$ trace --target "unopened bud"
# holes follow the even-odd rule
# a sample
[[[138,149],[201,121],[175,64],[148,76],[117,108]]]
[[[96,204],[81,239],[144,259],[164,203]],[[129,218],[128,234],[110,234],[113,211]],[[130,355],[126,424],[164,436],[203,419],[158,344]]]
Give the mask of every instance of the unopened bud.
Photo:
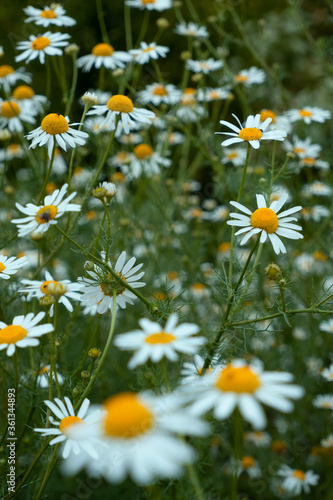
[[[65,54],[68,55],[74,55],[78,53],[80,49],[78,45],[76,44],[69,44],[64,50]]]
[[[93,93],[89,92],[85,92],[85,93],[81,98],[81,100],[85,106],[89,107],[89,108],[93,106],[98,104],[98,97]]]
[[[96,348],[93,348],[88,351],[88,356],[92,359],[96,359],[101,356],[102,353],[100,349]]]
[[[161,29],[165,29],[169,28],[170,24],[170,21],[169,23],[168,19],[161,17],[162,18],[158,18],[156,22],[157,27]]]
[[[30,233],[30,238],[34,241],[39,241],[43,239],[45,235],[45,232],[39,230],[35,230]]]
[[[86,370],[83,370],[81,373],[81,378],[84,380],[88,380],[90,377],[90,372]]]
[[[51,308],[55,301],[54,297],[53,297],[50,295],[43,295],[43,296],[39,298],[39,304],[47,309]]]
[[[267,278],[273,281],[279,281],[281,277],[282,273],[282,271],[280,267],[276,264],[274,263],[270,263],[265,269],[265,274]]]
[[[87,271],[94,271],[95,269],[94,263],[90,261],[86,261],[84,265],[84,269]]]
[[[202,78],[203,74],[201,73],[196,73],[198,74],[193,74],[191,78],[192,81],[195,82],[199,82]]]
[[[12,186],[8,185],[4,188],[4,190],[5,194],[11,196],[14,192],[14,188]]]
[[[186,60],[191,58],[192,56],[191,52],[189,51],[182,51],[180,55],[181,60]]]
[[[124,70],[120,68],[115,69],[112,73],[112,76],[116,78],[117,77],[122,76],[124,74]]]

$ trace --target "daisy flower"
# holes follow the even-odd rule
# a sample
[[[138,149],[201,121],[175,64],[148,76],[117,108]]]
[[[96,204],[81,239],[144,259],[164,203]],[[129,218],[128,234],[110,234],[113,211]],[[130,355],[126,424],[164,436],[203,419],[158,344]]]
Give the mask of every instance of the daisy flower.
[[[116,299],[117,305],[122,309],[126,308],[126,303],[133,304],[132,299],[137,298],[134,294],[126,288],[110,273],[108,274],[99,267],[95,265],[93,271],[88,270],[87,272],[92,279],[80,278],[77,280],[84,285],[81,291],[83,294],[81,300],[84,306],[89,306],[98,305],[97,312],[101,314],[105,313],[108,309],[113,310],[113,292],[115,288],[117,294]],[[124,250],[117,260],[114,268],[109,260],[106,264],[114,270],[116,274],[126,282],[133,288],[139,288],[145,286],[145,283],[139,281],[145,273],[134,274],[144,265],[140,264],[133,267],[136,261],[135,257],[130,258],[126,264],[126,253]],[[101,252],[102,259],[105,259],[105,252]]]
[[[42,35],[38,36],[31,35],[28,41],[19,42],[17,46],[17,50],[24,50],[21,54],[15,57],[15,61],[18,62],[24,60],[28,63],[38,57],[41,64],[45,64],[45,55],[53,56],[56,55],[62,55],[63,51],[59,47],[67,47],[70,36],[71,35],[59,33],[52,33],[48,31]]]
[[[141,108],[134,107],[132,100],[126,96],[122,95],[113,95],[108,101],[106,105],[96,105],[86,114],[91,115],[100,115],[106,112],[108,113],[100,126],[108,125],[113,131],[115,128],[116,118],[119,117],[119,123],[122,127],[125,133],[129,133],[130,129],[135,127],[138,122],[151,124],[151,120],[155,117],[155,113]]]
[[[318,157],[322,149],[322,147],[318,144],[312,144],[311,140],[312,139],[308,137],[303,140],[294,135],[292,141],[285,140],[283,144],[283,148],[287,151],[296,154],[299,158],[310,157],[314,157],[314,158]]]
[[[175,104],[179,102],[181,98],[181,91],[177,89],[175,85],[170,84],[152,83],[154,84],[147,85],[146,88],[138,93],[138,97],[143,104],[152,103],[155,107],[163,103],[170,105],[171,104]]]
[[[234,78],[235,83],[241,83],[245,85],[247,87],[249,87],[254,84],[259,84],[264,82],[266,78],[265,72],[263,70],[259,69],[253,66],[249,68],[250,69],[240,71]]]
[[[274,140],[283,141],[287,134],[284,130],[277,130],[265,131],[270,124],[272,120],[268,117],[262,124],[260,118],[260,114],[248,116],[245,123],[245,127],[244,128],[236,115],[232,114],[233,117],[238,121],[240,128],[226,121],[222,120],[219,122],[235,132],[216,132],[216,134],[228,135],[232,137],[232,138],[226,140],[221,143],[222,146],[229,146],[229,145],[241,142],[247,142],[255,149],[259,149],[261,140]]]
[[[8,145],[5,149],[1,149],[0,152],[0,162],[4,162],[9,161],[15,158],[23,158],[25,157],[25,153],[24,149],[21,145],[16,143],[13,143]]]
[[[333,380],[333,365],[332,363],[329,367],[322,370],[321,374],[327,381],[332,382]]]
[[[234,234],[237,235],[247,233],[241,241],[241,245],[245,244],[252,235],[257,234],[261,232],[260,242],[264,243],[268,236],[272,244],[276,254],[282,253],[286,253],[286,249],[279,236],[286,237],[290,239],[299,239],[304,237],[296,230],[302,230],[300,226],[290,223],[298,219],[289,216],[301,210],[302,206],[297,206],[284,211],[278,214],[288,197],[286,193],[277,201],[273,201],[268,208],[265,199],[263,195],[256,195],[258,209],[251,213],[251,211],[242,205],[234,201],[230,202],[235,207],[246,215],[235,213],[229,215],[237,220],[227,221],[227,225],[239,226],[242,228]]]
[[[99,43],[93,47],[91,54],[80,57],[77,61],[77,66],[85,72],[89,72],[93,66],[98,69],[102,66],[106,67],[105,68],[113,70],[117,68],[125,68],[125,63],[133,59],[132,58],[131,55],[126,52],[122,51],[115,51],[113,47],[107,43]]]
[[[51,225],[57,224],[58,220],[65,212],[81,210],[81,206],[77,204],[71,204],[70,202],[76,194],[76,192],[71,193],[67,198],[63,199],[67,191],[68,184],[66,182],[59,191],[59,189],[55,190],[52,194],[45,197],[43,206],[36,206],[29,202],[25,208],[17,202],[16,205],[17,209],[28,216],[22,219],[13,219],[11,222],[18,225],[19,231],[18,236],[24,236],[37,229],[43,232],[47,231]]]
[[[299,120],[303,120],[305,124],[309,124],[312,122],[324,123],[326,120],[331,118],[331,112],[327,110],[324,110],[318,107],[307,106],[301,109],[294,109],[286,111],[285,115],[292,123]]]
[[[227,88],[219,87],[221,88],[212,88],[198,89],[197,97],[198,101],[211,102],[213,101],[229,99],[232,95],[229,89]]]
[[[29,7],[23,9],[25,14],[29,17],[23,22],[28,23],[32,22],[38,26],[42,26],[45,28],[49,27],[50,25],[54,25],[60,27],[69,27],[75,25],[76,21],[72,18],[65,15],[66,11],[58,4],[52,8],[48,7],[44,7],[44,9],[39,9],[32,6],[27,6]]]
[[[81,452],[79,456],[70,455],[63,465],[63,473],[69,475],[75,474],[84,468],[89,475],[95,477],[104,477],[109,483],[119,483],[125,480],[128,474],[136,484],[143,485],[153,484],[157,478],[175,478],[181,475],[184,465],[194,461],[196,454],[190,445],[178,436],[185,435],[203,436],[207,435],[209,428],[207,424],[191,414],[188,410],[179,407],[178,398],[173,395],[161,396],[156,396],[151,393],[141,393],[125,392],[110,397],[103,404],[99,419],[94,426],[78,429],[78,437],[94,438],[94,445],[98,455],[98,459],[92,459],[87,452]]]
[[[67,299],[80,300],[81,294],[77,293],[83,286],[77,283],[72,283],[68,280],[56,281],[48,271],[45,271],[45,280],[41,281],[35,280],[22,279],[21,282],[26,288],[19,289],[19,293],[27,293],[27,300],[30,301],[33,297],[38,299],[44,296],[52,296],[59,304],[63,304],[70,313],[74,310],[71,302]],[[54,308],[54,304],[51,305],[50,312],[50,316],[53,317]]]
[[[78,145],[84,145],[89,136],[87,133],[71,128],[70,125],[81,125],[78,123],[69,124],[69,118],[57,113],[50,113],[43,118],[40,127],[28,133],[26,137],[27,139],[32,141],[29,148],[35,148],[37,145],[42,146],[47,144],[49,158],[51,158],[54,145],[56,143],[67,152],[67,145],[74,148]]]
[[[196,92],[194,88],[186,88],[183,93],[179,102],[179,106],[176,110],[176,116],[182,121],[186,123],[192,122],[196,122],[202,117],[206,116],[207,112],[203,106],[199,105],[195,97]]]
[[[165,58],[170,49],[167,47],[158,45],[154,42],[149,44],[149,45],[145,42],[140,42],[140,49],[134,49],[129,51],[129,53],[133,58],[135,62],[142,65],[148,63],[152,59],[156,60],[160,57]]]
[[[290,495],[294,496],[301,495],[303,491],[307,494],[310,492],[310,486],[317,486],[319,479],[319,475],[316,474],[311,470],[305,472],[301,470],[296,469],[292,469],[284,463],[278,471],[278,475],[284,478],[281,485],[284,490]]]
[[[319,329],[322,331],[329,333],[333,333],[333,319],[329,319],[328,321],[321,322],[319,325]]]
[[[195,354],[192,362],[186,361],[182,364],[182,366],[180,374],[182,378],[181,383],[184,384],[194,382],[201,379],[197,378],[200,377],[205,363],[205,357],[198,354]],[[207,373],[211,373],[217,360],[216,359],[212,361],[212,364],[206,372]]]
[[[26,106],[19,104],[14,100],[10,100],[4,101],[0,99],[0,129],[7,127],[10,132],[22,132],[24,128],[22,122],[26,122],[32,124],[36,121],[34,116],[37,112],[34,112]]]
[[[156,363],[165,357],[171,361],[175,361],[179,358],[177,352],[189,354],[195,354],[200,346],[202,346],[207,340],[203,337],[192,337],[200,330],[199,326],[189,323],[184,323],[177,326],[178,318],[178,314],[171,314],[163,328],[158,323],[145,319],[138,320],[142,330],[135,330],[128,333],[117,336],[114,342],[116,346],[122,350],[134,350],[135,352],[128,365],[129,369],[134,369],[136,366],[145,364],[150,358],[152,362]]]
[[[36,381],[37,386],[44,389],[49,387],[49,380],[50,376],[49,374],[51,365],[47,365],[43,366],[39,369]],[[59,385],[63,385],[64,381],[63,376],[57,371],[57,380]],[[52,373],[52,380],[55,381],[56,379],[54,371]]]
[[[325,395],[317,395],[313,400],[313,404],[316,408],[328,410],[333,410],[333,395],[329,394]]]
[[[32,87],[25,85],[20,85],[13,90],[13,97],[19,104],[24,106],[30,109],[33,114],[38,114],[42,112],[46,104],[47,100],[46,96],[42,95],[36,95]]]
[[[267,118],[271,118],[272,120],[269,126],[269,128],[274,130],[279,129],[281,129],[288,133],[290,133],[292,129],[292,126],[290,120],[286,117],[282,115],[277,115],[277,113],[270,109],[263,109],[260,113],[260,120],[263,124]]]
[[[253,444],[257,447],[265,447],[270,445],[272,440],[270,434],[264,431],[257,431],[253,432],[246,432],[244,436],[245,441],[246,441]]]
[[[174,31],[177,34],[184,36],[199,38],[208,38],[209,34],[206,27],[204,26],[200,26],[192,22],[187,23],[183,22],[180,22],[176,27]]]
[[[12,324],[8,325],[0,321],[0,350],[7,349],[6,354],[11,357],[15,353],[16,347],[24,348],[30,346],[35,346],[39,345],[39,337],[54,330],[53,325],[49,323],[36,326],[45,316],[45,312],[39,312],[35,317],[33,313],[30,313],[25,316],[18,316],[14,317]]]
[[[320,205],[315,205],[311,207],[303,207],[301,213],[302,217],[306,220],[313,220],[317,222],[321,220],[322,218],[327,217],[330,215],[330,211],[327,207]]]
[[[257,364],[248,364],[242,360],[234,360],[220,369],[216,369],[211,373],[207,373],[201,380],[197,380],[192,384],[185,384],[181,389],[188,397],[194,401],[190,408],[193,413],[199,415],[213,409],[215,418],[222,420],[227,418],[233,413],[234,409],[238,407],[242,417],[256,429],[263,429],[267,422],[265,414],[260,403],[266,404],[282,412],[289,412],[293,411],[293,405],[288,399],[297,399],[303,396],[304,392],[302,387],[287,383],[293,380],[292,374],[285,372],[262,371],[262,367]]]
[[[255,479],[261,477],[262,475],[261,469],[259,464],[257,460],[256,460],[251,456],[243,456],[240,460],[236,462],[235,460],[232,461],[232,465],[233,473],[237,473],[238,476],[245,472],[251,479]]]
[[[50,442],[50,446],[62,442],[62,449],[61,453],[63,458],[67,458],[71,454],[77,456],[81,453],[85,452],[89,455],[90,459],[97,459],[98,456],[88,436],[89,426],[94,425],[100,416],[100,409],[88,413],[90,401],[85,398],[76,416],[72,403],[66,396],[63,402],[56,397],[53,402],[48,400],[44,401],[47,406],[60,421],[55,420],[51,415],[49,419],[51,423],[58,427],[48,428],[35,428],[34,431],[40,433],[44,437],[56,436]],[[83,428],[84,432],[77,437],[77,428]]]
[[[30,73],[25,73],[25,68],[18,68],[16,71],[12,66],[6,65],[0,65],[0,89],[2,86],[6,93],[9,93],[12,86],[16,85],[17,81],[21,80],[27,83],[31,83],[32,79]]]
[[[312,195],[319,196],[331,196],[332,192],[332,190],[331,186],[320,181],[315,180],[312,184],[306,184],[302,189],[302,194],[304,194],[304,196],[308,197]]]
[[[208,58],[210,59],[197,61],[190,59],[189,58],[186,62],[188,69],[194,72],[194,73],[198,73],[209,74],[210,72],[218,70],[223,67],[224,64],[223,61],[217,61],[212,58]]]
[[[27,264],[28,264],[28,260],[25,256],[17,259],[16,257],[12,257],[8,258],[8,257],[2,254],[0,254],[0,278],[8,280],[12,276],[10,275],[16,274],[19,268]]]
[[[135,7],[141,9],[153,10],[162,11],[168,9],[172,7],[172,0],[126,0],[125,4],[130,7]]]
[[[128,167],[123,168],[125,175],[128,175],[128,178],[139,178],[143,174],[147,176],[147,177],[151,177],[160,173],[160,167],[162,166],[167,168],[171,166],[172,163],[170,159],[163,157],[149,145],[144,143],[142,143],[135,146],[133,154],[131,157],[131,161]]]
[[[246,158],[246,150],[243,148],[237,147],[239,148],[228,149],[224,149],[223,152],[223,158],[221,162],[223,164],[231,163],[232,165],[236,167],[240,166],[244,166]]]

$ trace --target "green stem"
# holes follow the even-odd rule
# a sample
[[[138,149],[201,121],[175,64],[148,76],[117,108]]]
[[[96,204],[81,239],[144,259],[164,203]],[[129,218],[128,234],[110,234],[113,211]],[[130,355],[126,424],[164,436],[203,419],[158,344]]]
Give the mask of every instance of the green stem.
[[[143,41],[144,37],[145,37],[149,22],[150,12],[148,9],[145,9],[144,15],[142,23],[140,32],[136,43],[136,47],[138,47],[139,46],[141,41]]]
[[[76,62],[77,58],[77,54],[75,52],[72,56],[73,64],[73,69],[72,82],[69,97],[67,101],[65,112],[65,116],[68,116],[70,113],[71,107],[74,99],[77,82],[78,76],[78,68]]]
[[[125,28],[126,46],[126,50],[128,51],[133,48],[132,47],[132,35],[131,22],[131,18],[130,14],[131,10],[129,6],[124,2],[124,16]]]
[[[38,199],[38,204],[40,203],[44,196],[45,192],[50,176],[53,163],[54,159],[56,146],[56,141],[54,137],[54,142],[52,152],[49,166],[44,182],[41,193]]]
[[[195,492],[195,493],[197,500],[205,500],[205,497],[201,488],[201,486],[197,475],[193,465],[191,464],[190,464],[186,467],[188,472],[189,478]]]
[[[58,447],[61,445],[57,444],[54,449],[44,476],[41,486],[35,499],[35,500],[39,500],[47,484],[49,478],[56,463],[58,459],[57,454]]]
[[[239,463],[242,451],[243,433],[242,418],[237,407],[234,414],[234,463],[235,469],[231,484],[231,491],[230,500],[237,500],[237,491],[239,472]]]
[[[280,312],[269,315],[264,316],[257,318],[253,318],[248,320],[244,320],[236,322],[226,323],[224,328],[232,328],[236,326],[241,326],[258,322],[260,322],[272,319],[283,316],[292,316],[296,314],[301,314],[305,313],[316,314],[332,315],[333,311],[319,309],[315,309],[311,307],[307,308],[290,310],[286,310],[285,312]]]
[[[99,23],[102,35],[102,38],[104,42],[109,44],[110,43],[106,28],[105,22],[104,19],[104,14],[102,10],[102,4],[101,0],[96,0],[96,5]]]
[[[167,392],[170,392],[171,389],[170,388],[169,376],[165,357],[163,357],[160,362],[160,367],[165,388]]]
[[[68,195],[70,192],[70,186],[73,170],[73,165],[76,152],[76,148],[73,148],[72,150],[69,167],[68,178],[67,182],[68,184]],[[80,124],[78,128],[78,132],[82,130],[84,120],[87,112],[89,108],[89,105],[85,104],[84,109],[80,120]]]

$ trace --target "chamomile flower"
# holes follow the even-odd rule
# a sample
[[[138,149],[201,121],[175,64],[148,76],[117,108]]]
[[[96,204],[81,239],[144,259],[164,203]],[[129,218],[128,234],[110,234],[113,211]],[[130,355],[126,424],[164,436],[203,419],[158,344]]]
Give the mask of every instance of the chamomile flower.
[[[333,334],[333,319],[329,319],[329,320],[321,322],[319,325],[319,329],[322,331]]]
[[[14,273],[15,275],[18,270],[18,269],[27,264],[28,264],[28,260],[25,256],[17,259],[16,257],[12,257],[8,258],[8,257],[2,254],[0,254],[0,278],[8,280]]]
[[[19,230],[18,234],[20,237],[26,235],[33,231],[37,230],[44,232],[48,230],[51,225],[57,224],[58,220],[65,212],[81,210],[81,206],[77,204],[71,204],[70,202],[76,194],[76,192],[71,193],[67,198],[63,199],[67,190],[68,184],[64,184],[60,190],[59,189],[55,190],[52,194],[45,197],[43,206],[36,206],[29,202],[25,208],[17,202],[16,205],[17,209],[28,216],[22,219],[13,219],[11,222],[18,225]]]
[[[333,410],[333,395],[329,394],[325,395],[319,394],[313,400],[313,405],[317,408],[327,410]]]
[[[11,132],[22,132],[24,128],[22,122],[33,124],[36,122],[34,115],[37,113],[34,112],[26,106],[20,104],[15,100],[10,100],[4,101],[0,99],[0,129],[7,128]]]
[[[67,145],[74,148],[78,145],[84,145],[89,135],[85,132],[73,129],[70,125],[80,125],[77,123],[69,124],[69,118],[57,113],[50,113],[43,118],[40,127],[28,133],[26,137],[27,139],[32,141],[29,148],[34,148],[38,145],[39,146],[47,145],[49,158],[51,158],[53,148],[56,143],[67,152]]]
[[[97,311],[100,314],[104,314],[108,309],[113,310],[113,293],[116,289],[116,301],[118,306],[123,309],[126,308],[126,303],[133,304],[133,300],[136,296],[119,282],[111,273],[107,274],[99,267],[95,265],[94,271],[88,270],[87,272],[92,279],[86,278],[79,278],[78,281],[85,286],[80,290],[83,294],[81,300],[84,306],[93,306],[98,304]],[[107,265],[112,268],[119,277],[133,288],[139,288],[145,286],[145,283],[139,281],[145,273],[143,272],[136,274],[143,265],[141,264],[134,266],[136,259],[135,257],[130,258],[126,264],[126,253],[124,250],[117,260],[113,269],[112,263],[108,260]],[[105,258],[105,253],[101,252],[102,258]]]
[[[175,33],[180,35],[185,36],[196,38],[208,38],[209,34],[206,27],[204,26],[200,26],[192,22],[187,23],[183,22],[180,22],[176,27],[174,31]]]
[[[47,365],[41,366],[38,372],[36,383],[37,386],[44,389],[49,387],[50,369],[51,365]],[[57,371],[57,376],[56,378],[55,373],[53,370],[52,375],[52,379],[54,382],[57,378],[57,381],[59,385],[63,385],[64,381],[63,376]]]
[[[288,195],[284,194],[278,201],[273,201],[267,208],[264,196],[257,194],[257,203],[258,209],[251,213],[249,209],[238,203],[233,201],[230,203],[246,215],[235,213],[229,215],[237,220],[226,221],[228,225],[239,226],[242,228],[234,234],[237,235],[247,233],[241,241],[241,245],[245,244],[252,235],[261,233],[260,242],[264,243],[268,237],[272,244],[276,254],[282,253],[286,253],[286,248],[278,236],[282,236],[291,239],[299,239],[304,237],[296,231],[303,229],[300,226],[290,223],[298,219],[289,216],[301,210],[302,206],[297,206],[284,211],[278,214],[287,199]]]
[[[177,326],[178,318],[178,314],[172,314],[168,319],[164,327],[155,322],[145,319],[138,320],[142,330],[135,330],[126,334],[118,335],[114,342],[116,346],[122,350],[136,351],[127,366],[133,370],[136,366],[144,364],[150,359],[155,364],[165,357],[171,361],[175,361],[179,358],[177,353],[195,354],[198,350],[207,340],[203,337],[193,337],[200,329],[197,325],[189,323],[184,323]]]
[[[305,156],[300,159],[299,164],[302,167],[319,168],[317,169],[324,170],[329,170],[330,166],[329,162],[313,157],[309,156]]]
[[[283,141],[287,134],[284,130],[277,130],[265,131],[270,124],[272,120],[268,117],[262,124],[260,118],[260,114],[248,116],[245,123],[245,127],[244,128],[235,114],[231,115],[238,121],[240,128],[226,121],[222,120],[219,122],[235,132],[216,132],[216,134],[228,135],[232,137],[232,138],[226,140],[221,143],[222,146],[229,146],[229,145],[241,142],[247,142],[255,149],[259,149],[261,140],[274,140]]]
[[[80,57],[77,61],[77,66],[85,72],[89,72],[93,66],[98,69],[102,66],[106,67],[105,68],[113,70],[117,68],[125,68],[125,63],[133,59],[132,58],[131,55],[126,52],[122,51],[115,51],[114,47],[107,43],[99,43],[93,47],[91,54],[84,56]]]
[[[198,354],[195,354],[192,362],[186,361],[182,364],[182,368],[180,374],[182,378],[181,383],[185,384],[193,382],[200,379],[197,377],[200,377],[204,366],[205,361],[205,357]],[[211,366],[205,373],[211,373],[214,368]],[[212,363],[213,367],[217,360],[216,358]]]
[[[208,74],[213,71],[216,71],[222,68],[224,64],[223,61],[217,61],[212,58],[210,58],[206,60],[195,61],[197,60],[188,59],[186,62],[187,66],[189,70],[194,72],[195,73],[202,73],[207,75]]]
[[[145,42],[140,42],[140,49],[133,49],[128,52],[132,57],[135,62],[142,65],[148,63],[152,59],[156,60],[160,57],[165,58],[170,49],[167,47],[158,45],[154,42],[149,44],[149,45]]]
[[[223,164],[231,163],[232,165],[236,167],[240,166],[244,166],[246,158],[246,150],[243,148],[237,147],[239,148],[225,149],[223,151],[223,158],[221,162]]]
[[[256,431],[254,432],[246,432],[244,436],[245,441],[253,444],[257,447],[265,447],[270,445],[272,440],[270,434],[264,431]]]
[[[294,496],[301,495],[303,491],[307,495],[310,491],[310,486],[317,486],[319,479],[319,475],[316,474],[311,470],[305,472],[301,470],[297,469],[292,469],[284,463],[278,471],[278,475],[284,478],[281,485],[284,490],[290,495]]]
[[[185,384],[181,389],[188,398],[193,401],[190,409],[194,414],[201,415],[213,408],[215,418],[219,420],[227,419],[238,406],[241,416],[256,429],[263,429],[267,422],[265,414],[260,403],[266,404],[282,412],[289,412],[293,411],[293,405],[288,399],[297,399],[303,396],[304,392],[302,387],[290,383],[293,379],[292,374],[285,372],[264,372],[259,364],[248,364],[242,360],[234,360],[220,369],[216,369],[211,373],[207,373],[201,380],[197,380],[192,384]]]
[[[52,8],[46,7],[42,10],[29,5],[27,8],[23,9],[25,14],[30,17],[25,19],[25,23],[33,22],[37,26],[42,26],[45,28],[49,27],[50,25],[54,25],[60,27],[68,27],[72,26],[76,24],[76,22],[72,17],[66,16],[66,12],[63,7],[58,4]]]
[[[27,83],[31,83],[32,79],[30,73],[25,73],[25,68],[19,68],[15,70],[12,66],[6,65],[0,65],[0,89],[2,86],[6,93],[10,93],[10,90],[12,86],[16,85],[17,81],[21,80]]]
[[[265,72],[264,71],[253,66],[246,70],[246,69],[239,72],[234,78],[235,83],[239,83],[243,84],[247,87],[249,87],[254,84],[259,84],[264,82],[266,78]]]
[[[322,218],[327,217],[330,215],[330,211],[327,207],[320,205],[315,205],[311,207],[303,207],[301,213],[302,217],[306,220],[312,220],[317,222],[321,220]]]
[[[229,89],[227,88],[219,87],[221,88],[210,88],[198,89],[197,96],[198,101],[210,102],[215,101],[228,99],[231,97],[231,93]]]
[[[46,104],[47,100],[46,96],[42,95],[36,95],[32,87],[25,85],[20,85],[13,90],[13,97],[19,104],[24,106],[30,109],[32,114],[38,114],[42,112]]]
[[[15,57],[15,61],[18,62],[24,60],[28,63],[38,57],[41,64],[45,64],[45,55],[51,56],[62,55],[63,51],[60,47],[67,47],[70,36],[71,35],[59,33],[52,33],[48,31],[42,35],[36,36],[32,35],[29,37],[29,41],[23,41],[18,43],[17,48],[19,50],[24,50],[21,54]]]
[[[329,367],[322,370],[321,374],[325,379],[326,380],[330,382],[333,382],[333,365],[332,363]]]
[[[170,105],[175,104],[179,102],[181,98],[181,91],[177,89],[175,85],[170,84],[152,83],[154,84],[147,85],[146,88],[138,93],[139,100],[144,104],[151,103],[155,106],[157,106],[163,103]]]
[[[176,116],[183,122],[188,123],[193,122],[197,122],[201,118],[207,115],[207,112],[203,106],[198,103],[195,96],[196,92],[194,88],[189,88],[185,89],[180,99],[179,106],[176,110]]]
[[[25,153],[24,149],[21,145],[16,143],[13,143],[8,145],[5,149],[1,149],[0,152],[0,162],[4,162],[9,161],[15,158],[19,158],[21,159],[25,157]]]
[[[307,106],[301,109],[293,109],[286,112],[285,114],[290,121],[293,122],[300,120],[303,120],[305,124],[309,124],[312,122],[324,123],[326,120],[331,118],[331,112],[327,110],[324,110],[318,107]]]
[[[161,167],[169,168],[172,163],[170,159],[164,157],[159,153],[153,149],[150,145],[143,143],[136,145],[132,155],[130,164],[126,167],[123,168],[125,175],[127,175],[129,179],[134,178],[138,178],[142,175],[149,177],[160,174]]]
[[[314,183],[304,185],[302,189],[302,194],[304,194],[304,196],[309,197],[312,195],[317,196],[331,196],[332,192],[332,188],[330,185],[326,184],[323,182],[317,180],[313,182]]]
[[[52,402],[48,400],[44,401],[46,405],[59,420],[59,422],[52,417],[49,418],[51,424],[57,426],[52,428],[35,428],[34,431],[40,433],[44,437],[56,436],[50,442],[51,446],[58,443],[62,443],[62,449],[61,453],[63,458],[67,458],[71,454],[77,456],[81,453],[85,452],[89,455],[90,459],[97,459],[98,455],[89,438],[89,426],[94,425],[99,418],[101,411],[98,409],[89,413],[88,412],[90,401],[86,398],[83,402],[76,416],[72,403],[68,397],[64,397],[64,402],[57,398]],[[77,437],[77,432],[78,427],[84,428],[84,432]]]
[[[36,326],[45,316],[45,312],[39,312],[35,317],[33,313],[30,313],[25,316],[17,316],[12,320],[12,324],[8,325],[3,322],[0,322],[0,350],[6,349],[7,356],[12,356],[15,352],[16,348],[24,348],[30,346],[35,346],[39,345],[39,337],[54,330],[53,325],[49,323]]]
[[[126,0],[125,4],[129,6],[129,7],[133,7],[141,9],[141,10],[146,9],[151,11],[152,10],[162,11],[168,9],[172,7],[172,0]]]
[[[294,135],[291,142],[287,140],[284,140],[283,147],[286,151],[291,152],[298,156],[300,158],[308,157],[312,157],[317,158],[322,149],[322,147],[318,144],[314,144],[311,142],[311,138],[308,137],[303,140]]]

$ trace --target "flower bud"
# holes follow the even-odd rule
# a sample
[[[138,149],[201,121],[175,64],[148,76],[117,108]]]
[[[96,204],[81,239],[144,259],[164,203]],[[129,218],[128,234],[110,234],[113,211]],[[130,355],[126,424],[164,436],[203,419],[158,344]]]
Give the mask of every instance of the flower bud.
[[[265,274],[267,278],[273,281],[279,281],[282,275],[282,271],[280,267],[276,264],[274,263],[270,263],[265,269]]]

